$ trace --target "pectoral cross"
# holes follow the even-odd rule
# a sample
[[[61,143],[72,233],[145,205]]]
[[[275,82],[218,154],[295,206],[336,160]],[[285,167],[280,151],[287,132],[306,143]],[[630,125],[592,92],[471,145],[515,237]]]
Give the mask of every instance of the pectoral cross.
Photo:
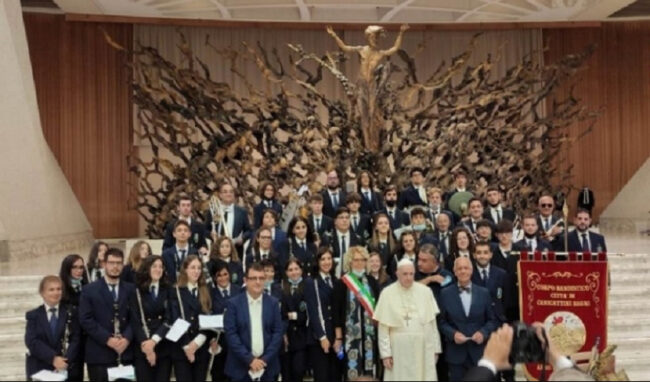
[[[404,317],[404,322],[405,320],[407,328],[409,325],[410,327],[410,322],[412,318],[411,316],[410,318],[409,311],[407,311]]]

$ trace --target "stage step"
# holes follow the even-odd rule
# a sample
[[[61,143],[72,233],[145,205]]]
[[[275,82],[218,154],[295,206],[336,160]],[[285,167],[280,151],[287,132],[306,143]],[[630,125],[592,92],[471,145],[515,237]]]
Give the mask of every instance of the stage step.
[[[609,298],[608,343],[618,345],[616,352],[618,369],[624,368],[632,380],[644,380],[650,373],[650,363],[646,360],[650,359],[650,305],[647,298],[650,294],[650,286],[645,279],[650,272],[650,256],[643,254],[609,255],[611,283]],[[25,313],[41,304],[42,300],[38,293],[38,284],[42,276],[5,276],[0,278],[0,352],[0,380],[25,380],[24,360],[26,349],[24,342]],[[517,380],[524,380],[523,373],[518,369]]]

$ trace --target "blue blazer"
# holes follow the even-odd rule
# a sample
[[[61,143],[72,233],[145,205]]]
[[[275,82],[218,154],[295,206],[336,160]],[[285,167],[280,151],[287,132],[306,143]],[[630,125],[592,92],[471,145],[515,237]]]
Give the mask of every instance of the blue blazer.
[[[346,192],[341,188],[338,189],[338,205],[334,206],[329,194],[328,189],[324,188],[321,194],[323,198],[323,207],[322,214],[328,216],[333,219],[336,211],[338,207],[342,207],[346,206]]]
[[[508,290],[509,286],[509,281],[507,273],[501,268],[491,265],[490,266],[487,285],[482,279],[482,276],[479,272],[478,266],[475,268],[472,277],[472,281],[473,285],[478,285],[488,289],[492,298],[495,316],[503,323],[507,321],[505,314],[505,309],[506,297],[512,297]]]
[[[81,326],[87,334],[85,348],[85,360],[88,365],[116,363],[117,353],[106,345],[107,341],[113,335],[114,329],[113,321],[114,317],[113,298],[105,279],[101,278],[83,288],[80,299],[79,316]],[[120,281],[118,289],[118,316],[120,323],[120,332],[123,337],[129,340],[131,344],[121,356],[121,360],[128,362],[133,359],[133,340],[134,336],[130,321],[129,297],[134,289],[134,284]]]
[[[265,202],[261,202],[254,206],[254,217],[253,228],[256,230],[261,226],[262,222],[263,212],[270,207],[268,207],[263,203]],[[275,211],[278,215],[278,221],[282,214],[283,208],[281,204],[276,200],[272,200],[272,205],[271,209]]]
[[[547,241],[538,237],[536,237],[537,243],[536,251],[542,251],[546,250],[550,251],[553,250],[551,244]],[[515,251],[531,251],[531,248],[527,244],[525,237],[524,239],[518,241],[513,244],[512,249]]]
[[[281,269],[284,269],[284,267],[292,255],[302,262],[303,270],[303,275],[310,275],[315,265],[315,259],[318,249],[315,243],[306,241],[306,249],[304,249],[298,245],[296,239],[292,238],[287,241],[279,253],[279,261],[281,265]]]
[[[359,218],[357,222],[357,225],[356,229],[353,228],[352,217],[350,217],[350,230],[352,230],[361,238],[366,241],[371,237],[372,231],[372,224],[369,216],[359,212]]]
[[[402,209],[417,205],[422,206],[426,206],[427,203],[421,199],[418,191],[412,184],[400,193],[398,201],[398,208]]]
[[[191,218],[191,236],[189,240],[190,244],[196,248],[207,247],[206,238],[210,232],[205,230],[205,226],[194,218]],[[167,224],[164,235],[163,248],[162,246],[163,251],[174,246],[175,244],[175,239],[173,236],[173,232],[174,226],[177,220],[173,220]]]
[[[391,230],[394,231],[404,225],[410,224],[410,219],[409,214],[397,208],[395,212],[395,218],[391,217],[386,208],[385,208],[379,212],[386,214],[389,218]]]
[[[382,195],[378,192],[374,191],[371,192],[370,200],[368,200],[365,194],[360,190],[358,191],[362,198],[361,202],[360,211],[361,213],[366,214],[372,217],[375,213],[383,209],[384,207],[383,199]]]
[[[286,334],[289,344],[288,351],[303,351],[307,349],[307,345],[312,343],[309,328],[309,322],[306,302],[304,293],[305,285],[312,282],[311,278],[306,277],[302,280],[294,294],[290,294],[290,286],[288,282],[281,284],[285,287],[281,295],[281,314],[286,326]],[[289,320],[288,316],[290,312],[297,312],[297,320]]]
[[[28,380],[34,374],[43,369],[54,370],[52,363],[55,356],[62,356],[68,359],[68,364],[77,357],[80,343],[80,330],[78,318],[74,309],[70,309],[68,306],[60,304],[58,312],[58,320],[54,337],[51,331],[48,316],[44,304],[26,313],[26,321],[25,344],[29,352],[26,358],[26,371]],[[69,343],[65,356],[61,354],[62,346],[66,325],[68,325]]]
[[[182,264],[179,263],[177,253],[176,247],[175,245],[171,247],[164,250],[162,254],[164,269],[166,275],[168,280],[171,284],[175,284],[177,280],[177,276],[179,271]],[[186,257],[193,254],[196,255],[198,252],[194,247],[190,245],[188,252],[185,256]]]
[[[333,219],[328,216],[323,214],[321,216],[320,229],[316,231],[313,214],[310,214],[307,220],[312,232],[317,233],[322,240],[323,236],[328,233],[334,230]]]
[[[335,337],[332,310],[333,308],[333,287],[337,280],[335,276],[331,276],[332,287],[329,286],[323,279],[319,273],[316,277],[305,283],[304,290],[304,294],[307,305],[307,310],[309,318],[309,326],[313,342],[318,343],[323,336],[326,336],[331,343],[333,344]],[[318,287],[318,296],[316,293],[316,284]]]
[[[227,301],[244,291],[242,287],[235,285],[231,283],[229,289],[229,297],[225,299],[218,288],[219,287],[212,288],[212,314],[224,314],[226,309]]]
[[[199,299],[193,296],[187,287],[179,287],[179,293],[181,297],[184,316],[185,320],[190,323],[190,327],[172,347],[172,359],[177,360],[187,360],[185,353],[182,347],[189,344],[199,333],[204,334],[207,338],[206,342],[197,350],[197,357],[208,358],[208,345],[212,337],[214,337],[214,332],[210,331],[201,331],[199,325],[199,320],[198,316],[201,314],[210,314],[202,311]],[[182,313],[180,308],[181,304],[178,299],[175,287],[170,289],[171,299],[171,323],[175,322],[178,318],[183,318]]]
[[[591,252],[596,253],[601,252],[607,252],[607,248],[605,242],[604,236],[590,231],[588,231],[589,237]],[[578,234],[577,230],[574,230],[568,234],[568,251],[583,252],[582,246],[581,239]]]
[[[171,288],[160,287],[155,300],[149,291],[140,291],[143,313],[140,312],[140,306],[138,302],[136,288],[134,288],[129,298],[131,326],[135,337],[134,355],[138,358],[146,358],[145,354],[141,351],[140,344],[151,337],[155,334],[159,336],[162,340],[155,346],[155,352],[159,358],[170,356],[171,352],[172,343],[164,338],[173,323],[171,319]],[[142,321],[143,314],[145,318],[150,337],[146,335]]]
[[[494,314],[490,292],[485,288],[472,283],[471,289],[472,299],[469,313],[466,317],[460,297],[458,285],[454,283],[440,290],[440,306],[441,312],[438,318],[439,327],[446,343],[446,349],[445,356],[448,363],[453,364],[463,364],[465,360],[469,356],[473,364],[477,364],[482,355],[486,343],[491,333],[496,330],[499,324]],[[484,340],[480,346],[471,340],[459,345],[454,342],[454,334],[457,330],[467,337],[471,337],[477,331],[482,333]]]
[[[237,205],[234,205],[234,217],[232,237],[233,239],[238,237],[241,234],[244,242],[245,241],[250,238],[252,233],[252,228],[249,221],[248,214],[247,210]],[[206,217],[205,228],[208,232],[212,232],[212,216],[209,210],[206,213]],[[222,230],[221,221],[215,227],[218,234],[220,234]]]
[[[226,340],[228,344],[228,352],[225,367],[226,373],[232,380],[237,381],[249,380],[249,366],[254,358],[251,352],[251,326],[249,314],[247,293],[241,293],[228,301],[224,321]],[[262,294],[262,317],[264,352],[260,357],[267,365],[263,380],[271,380],[277,377],[280,372],[280,363],[279,359],[280,349],[283,343],[284,327],[281,316],[278,300],[270,296]]]

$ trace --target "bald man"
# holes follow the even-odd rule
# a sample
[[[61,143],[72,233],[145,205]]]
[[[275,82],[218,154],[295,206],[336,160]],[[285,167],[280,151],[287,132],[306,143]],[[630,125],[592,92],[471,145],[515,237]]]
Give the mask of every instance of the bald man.
[[[455,260],[453,269],[457,282],[441,290],[440,305],[441,311],[439,319],[439,324],[446,346],[445,358],[448,364],[450,375],[450,380],[455,381],[463,380],[465,373],[478,363],[482,355],[485,344],[491,333],[496,330],[499,324],[493,310],[490,293],[486,288],[473,284],[471,280],[473,269],[471,261],[465,257],[460,257]]]

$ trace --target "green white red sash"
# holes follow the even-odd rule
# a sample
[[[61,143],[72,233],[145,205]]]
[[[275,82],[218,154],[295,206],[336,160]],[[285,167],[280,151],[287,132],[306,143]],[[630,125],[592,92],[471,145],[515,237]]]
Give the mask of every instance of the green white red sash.
[[[374,308],[376,304],[375,299],[370,292],[361,282],[355,275],[351,273],[346,273],[341,279],[348,288],[355,296],[369,316],[370,318],[374,317]]]

